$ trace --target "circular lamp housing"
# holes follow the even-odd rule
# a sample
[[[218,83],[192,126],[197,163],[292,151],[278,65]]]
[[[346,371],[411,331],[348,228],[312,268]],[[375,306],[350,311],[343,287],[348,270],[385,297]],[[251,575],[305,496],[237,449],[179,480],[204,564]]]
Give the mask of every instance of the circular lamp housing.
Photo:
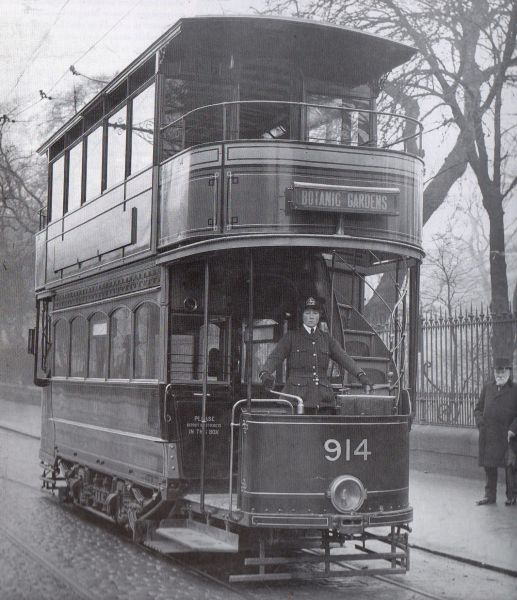
[[[330,498],[333,505],[336,510],[343,513],[357,511],[362,505],[367,496],[366,491],[361,481],[353,476],[347,475],[343,475],[334,479],[331,484],[329,492]]]

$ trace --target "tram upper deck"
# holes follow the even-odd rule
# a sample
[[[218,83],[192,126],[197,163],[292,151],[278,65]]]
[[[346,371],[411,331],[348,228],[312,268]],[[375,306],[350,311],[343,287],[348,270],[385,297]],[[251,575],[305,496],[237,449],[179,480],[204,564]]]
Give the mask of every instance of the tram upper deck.
[[[36,240],[36,289],[41,290],[106,269],[159,254],[165,262],[189,253],[240,247],[292,245],[364,249],[420,258],[422,165],[420,154],[420,125],[412,119],[376,111],[375,101],[386,73],[409,59],[415,51],[402,44],[338,26],[285,18],[224,16],[182,19],[126,69],[39,150],[47,152],[49,161],[49,206]]]

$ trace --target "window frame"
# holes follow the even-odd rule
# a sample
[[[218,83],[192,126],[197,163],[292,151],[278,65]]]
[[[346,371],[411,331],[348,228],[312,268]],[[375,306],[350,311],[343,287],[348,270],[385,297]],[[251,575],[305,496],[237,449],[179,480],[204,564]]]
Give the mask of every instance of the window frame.
[[[70,325],[70,348],[69,355],[70,357],[69,362],[68,377],[72,379],[82,380],[86,380],[88,378],[89,356],[89,319],[80,313],[72,316],[69,321]],[[76,375],[72,374],[72,339],[73,323],[78,320],[82,320],[86,327],[86,337],[85,342],[86,346],[84,371],[84,375]]]
[[[183,312],[170,310],[169,316],[168,341],[167,339],[168,350],[166,355],[167,365],[167,380],[174,385],[185,385],[189,386],[202,384],[203,380],[202,363],[200,363],[200,377],[196,379],[192,378],[184,379],[177,379],[173,378],[171,369],[172,363],[172,340],[174,324],[174,319],[189,318],[197,318],[201,321],[200,330],[205,326],[203,313],[195,312]],[[207,384],[212,385],[227,386],[231,384],[232,372],[231,360],[232,356],[232,319],[230,315],[226,314],[209,314],[208,319],[210,325],[213,320],[218,320],[225,324],[225,344],[223,358],[223,380],[214,380],[207,376]],[[198,358],[202,358],[201,351]]]
[[[344,102],[348,102],[353,103],[357,100],[364,102],[368,101],[368,108],[357,109],[375,111],[375,99],[371,84],[361,84],[361,86],[352,87],[333,81],[321,81],[311,77],[304,77],[302,88],[302,102],[307,103],[309,95],[333,96],[340,99]],[[376,139],[376,121],[374,113],[370,113],[368,121],[368,134],[370,142]],[[306,142],[309,138],[309,131],[307,121],[307,110],[302,111],[301,124],[303,135]],[[365,86],[368,90],[368,94],[363,96],[353,91],[360,87]]]
[[[126,305],[118,305],[109,313],[108,322],[108,345],[107,368],[106,379],[114,381],[131,381],[133,378],[133,357],[134,335],[135,314],[133,310]],[[112,347],[113,315],[121,311],[127,311],[129,314],[129,357],[127,363],[127,377],[113,377],[112,374]]]
[[[88,323],[88,356],[87,373],[86,378],[90,380],[105,381],[107,380],[109,356],[109,316],[104,310],[97,310],[89,315],[87,319]],[[102,376],[92,376],[91,373],[91,362],[90,362],[92,354],[92,330],[91,323],[95,315],[103,315],[105,318],[107,327],[106,334],[106,349],[105,347],[107,361],[105,361]]]
[[[88,122],[88,112],[83,113],[79,121],[60,138],[58,152],[52,149],[56,146],[57,141],[48,152],[47,179],[48,207],[48,214],[47,225],[55,221],[52,215],[55,211],[55,202],[53,198],[53,167],[60,159],[64,157],[62,212],[60,219],[69,213],[68,205],[69,201],[69,175],[70,153],[77,145],[82,144],[82,160],[80,190],[80,204],[74,210],[100,197],[109,189],[113,189],[126,182],[129,177],[141,172],[155,165],[158,157],[157,145],[159,138],[159,88],[157,75],[155,71],[149,78],[129,93],[131,85],[130,81],[131,75],[125,79],[126,91],[125,97],[114,105],[108,107],[110,98],[109,94],[102,97],[99,102],[102,115],[93,122]],[[152,153],[151,161],[148,167],[131,172],[133,100],[147,89],[155,85],[153,97],[153,130]],[[124,107],[126,122],[125,141],[124,174],[122,179],[108,186],[107,176],[108,160],[108,121],[113,115]],[[88,136],[94,132],[97,128],[101,128],[101,154],[100,165],[101,177],[99,193],[87,198],[88,162]],[[75,129],[79,126],[83,127],[81,133],[76,135]],[[70,131],[74,131],[74,137],[70,137]]]
[[[155,165],[156,147],[158,142],[157,129],[157,93],[158,88],[156,78],[154,77],[147,81],[130,94],[127,99],[128,110],[127,113],[127,130],[129,134],[126,139],[126,179],[146,170]],[[133,144],[132,136],[133,134],[133,115],[134,117],[133,103],[136,97],[143,93],[154,84],[153,121],[153,132],[152,151],[151,164],[146,167],[133,171],[132,168]]]
[[[66,167],[67,169],[66,151],[64,150],[55,156],[49,164],[48,173],[48,188],[49,208],[48,223],[52,223],[62,219],[65,215],[65,204],[66,186],[65,188],[66,180]],[[53,198],[54,190],[53,172],[54,166],[63,158],[63,191],[61,199],[61,213],[59,217],[54,217],[55,209],[54,196]]]
[[[133,316],[132,339],[132,359],[131,370],[132,380],[139,382],[152,381],[160,381],[160,342],[161,340],[160,335],[161,315],[160,306],[157,302],[150,300],[144,300],[136,305],[132,312]],[[144,305],[148,305],[156,307],[157,312],[158,338],[157,349],[154,368],[156,376],[152,378],[144,377],[136,377],[136,364],[137,354],[136,350],[137,332],[137,322],[138,312]]]
[[[58,317],[52,324],[53,347],[51,375],[53,379],[65,379],[69,377],[70,367],[70,360],[71,334],[70,323],[68,319],[63,317]],[[65,338],[64,369],[64,374],[56,375],[56,352],[58,348],[56,330],[57,326],[62,323],[65,325],[66,329],[64,338]]]
[[[81,168],[79,190],[80,188],[80,199],[79,206],[77,206],[70,212],[73,212],[82,207],[85,202],[85,186],[86,188],[85,165],[86,160],[85,153],[85,148],[86,144],[85,140],[85,136],[82,135],[79,139],[74,141],[65,151],[66,158],[65,165],[65,175],[66,179],[65,184],[65,202],[66,210],[63,214],[69,214],[70,174],[70,152],[79,146],[81,146]]]
[[[83,195],[83,204],[88,204],[94,201],[104,193],[103,184],[104,186],[104,137],[105,137],[103,120],[101,120],[92,125],[83,135],[82,139],[84,147],[83,150],[83,186],[84,190]],[[101,173],[100,192],[94,195],[90,198],[87,197],[88,166],[88,137],[97,129],[101,129],[101,167],[100,169]]]
[[[103,158],[102,165],[102,172],[103,170],[101,195],[105,192],[119,186],[125,182],[128,176],[128,138],[131,137],[127,135],[130,129],[129,120],[129,105],[130,99],[127,97],[107,113],[103,119],[103,131],[102,154]],[[116,180],[108,185],[108,175],[109,143],[109,130],[108,123],[111,118],[125,108],[125,128],[124,159],[123,176],[121,180]]]

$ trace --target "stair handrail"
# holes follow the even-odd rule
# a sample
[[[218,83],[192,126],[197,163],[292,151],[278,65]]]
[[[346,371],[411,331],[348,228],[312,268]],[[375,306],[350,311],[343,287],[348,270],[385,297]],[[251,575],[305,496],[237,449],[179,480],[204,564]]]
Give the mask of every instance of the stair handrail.
[[[230,454],[229,477],[229,497],[228,518],[232,518],[233,483],[233,461],[234,439],[234,428],[240,426],[240,424],[235,422],[235,414],[237,407],[248,402],[248,399],[241,399],[234,403],[232,408],[230,428]],[[276,399],[255,399],[251,398],[250,403],[259,403],[282,404],[287,405],[290,409],[292,414],[294,414],[294,408],[292,402],[280,398]],[[299,398],[300,401],[301,398],[294,396],[294,398]],[[281,394],[281,392],[277,392],[276,393]]]

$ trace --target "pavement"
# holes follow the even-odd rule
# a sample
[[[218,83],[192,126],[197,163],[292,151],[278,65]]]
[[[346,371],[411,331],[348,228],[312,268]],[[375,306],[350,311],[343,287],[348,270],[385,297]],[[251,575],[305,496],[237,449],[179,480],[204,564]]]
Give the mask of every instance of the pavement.
[[[517,505],[505,506],[504,471],[499,469],[498,501],[496,505],[478,506],[474,503],[484,495],[484,483],[478,479],[426,471],[420,460],[417,468],[410,468],[410,501],[414,510],[414,519],[409,543],[414,547],[421,548],[443,555],[458,558],[475,565],[482,565],[517,576]],[[0,400],[0,427],[22,432],[33,437],[39,437],[41,413],[39,406],[22,402]]]

